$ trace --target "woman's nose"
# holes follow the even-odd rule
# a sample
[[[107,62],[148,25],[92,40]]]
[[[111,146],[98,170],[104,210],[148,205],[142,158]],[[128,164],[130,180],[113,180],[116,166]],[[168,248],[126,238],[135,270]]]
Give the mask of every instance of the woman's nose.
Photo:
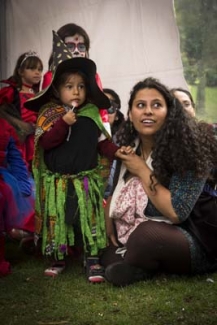
[[[152,109],[151,105],[146,105],[144,110],[145,114],[152,114]]]

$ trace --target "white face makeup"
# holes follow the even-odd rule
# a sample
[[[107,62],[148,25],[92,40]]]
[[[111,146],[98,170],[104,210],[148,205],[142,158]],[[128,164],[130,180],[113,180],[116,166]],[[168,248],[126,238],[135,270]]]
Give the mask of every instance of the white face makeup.
[[[78,57],[86,57],[87,52],[86,51],[86,47],[84,39],[84,37],[78,34],[73,35],[75,36],[71,36],[65,37],[65,39],[64,41],[70,51],[71,51],[73,58]]]

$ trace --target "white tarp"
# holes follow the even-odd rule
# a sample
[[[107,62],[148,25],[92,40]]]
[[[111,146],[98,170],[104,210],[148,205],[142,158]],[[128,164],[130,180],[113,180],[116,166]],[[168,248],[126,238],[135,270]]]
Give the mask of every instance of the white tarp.
[[[47,63],[52,47],[52,30],[56,30],[66,23],[75,23],[82,26],[88,33],[91,41],[90,58],[96,62],[98,71],[104,88],[113,88],[120,96],[122,103],[122,111],[126,112],[129,93],[135,83],[147,76],[153,76],[158,78],[170,87],[181,86],[186,88],[186,82],[184,78],[179,45],[179,35],[175,19],[173,4],[173,0],[55,0],[46,0],[42,1],[34,0],[6,0],[6,37],[7,43],[5,61],[7,77],[12,74],[18,56],[28,50],[36,50],[44,63],[44,71],[47,71]]]

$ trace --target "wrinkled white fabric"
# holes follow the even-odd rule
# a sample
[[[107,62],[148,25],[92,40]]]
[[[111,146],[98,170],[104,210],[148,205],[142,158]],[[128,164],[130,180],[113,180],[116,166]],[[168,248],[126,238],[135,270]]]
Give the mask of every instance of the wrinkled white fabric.
[[[122,111],[126,115],[129,94],[134,84],[148,76],[156,77],[170,87],[188,87],[184,78],[180,50],[179,36],[174,13],[173,0],[78,0],[48,0],[44,1],[32,0],[5,0],[6,13],[1,12],[2,17],[1,22],[6,21],[6,32],[1,35],[6,38],[6,46],[0,47],[3,73],[2,78],[6,78],[13,73],[16,61],[20,54],[31,49],[37,51],[43,62],[45,72],[48,67],[48,61],[52,48],[52,30],[57,30],[66,23],[75,23],[83,27],[89,35],[91,41],[90,58],[94,60],[104,88],[113,88],[120,96],[122,103]]]
[[[118,237],[118,240],[124,245],[125,245],[130,235],[139,224],[144,221],[149,219],[145,217],[144,212],[148,202],[148,198],[138,177],[133,177],[122,185],[119,193],[116,197],[110,217],[114,218]]]

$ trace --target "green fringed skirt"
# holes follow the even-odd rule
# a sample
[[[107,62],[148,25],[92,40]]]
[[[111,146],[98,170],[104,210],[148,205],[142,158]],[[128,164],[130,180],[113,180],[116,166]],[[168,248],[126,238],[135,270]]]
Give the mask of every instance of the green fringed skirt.
[[[67,252],[67,246],[74,246],[74,233],[73,226],[65,223],[65,206],[67,193],[68,183],[73,182],[78,201],[78,212],[84,247],[84,251],[91,255],[97,255],[100,249],[106,248],[106,235],[103,202],[103,191],[104,189],[102,179],[100,175],[100,167],[97,168],[89,171],[82,172],[76,175],[63,175],[51,173],[50,171],[45,171],[41,176],[40,186],[36,186],[36,233],[42,237],[42,248],[43,254],[48,255],[54,254],[56,258],[61,259]]]

